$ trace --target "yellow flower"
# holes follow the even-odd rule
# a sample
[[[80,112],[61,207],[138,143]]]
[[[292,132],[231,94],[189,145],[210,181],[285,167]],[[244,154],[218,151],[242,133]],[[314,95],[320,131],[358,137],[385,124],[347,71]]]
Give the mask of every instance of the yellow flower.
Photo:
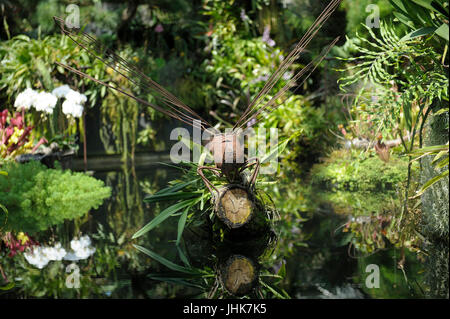
[[[29,237],[22,232],[19,232],[18,236],[17,234],[17,239],[20,240],[22,245],[24,245],[28,242],[29,238]]]
[[[14,132],[10,138],[8,142],[12,145],[17,143],[21,135],[23,134],[24,130],[25,129],[21,129],[21,130],[16,127],[14,127]]]

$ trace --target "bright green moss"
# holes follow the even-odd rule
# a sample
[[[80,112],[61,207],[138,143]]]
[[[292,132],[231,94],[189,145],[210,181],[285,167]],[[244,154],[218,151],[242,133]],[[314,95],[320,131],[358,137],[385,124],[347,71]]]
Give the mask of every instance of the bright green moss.
[[[66,219],[72,219],[84,215],[91,209],[100,206],[105,198],[109,197],[111,191],[109,187],[105,187],[103,182],[85,174],[57,169],[49,169],[38,162],[31,162],[26,164],[8,163],[3,169],[8,172],[8,176],[0,176],[0,201],[8,210],[7,226],[10,230],[23,231],[31,233],[44,230],[53,225],[61,223]],[[2,217],[1,223],[5,222]]]
[[[313,167],[311,175],[313,184],[318,185],[324,185],[328,188],[337,190],[366,191],[375,192],[380,191],[393,190],[398,189],[399,183],[406,182],[408,161],[407,158],[402,158],[392,155],[388,163],[383,162],[376,156],[369,157],[363,160],[353,157],[350,152],[340,151],[334,151],[325,163],[316,165]]]

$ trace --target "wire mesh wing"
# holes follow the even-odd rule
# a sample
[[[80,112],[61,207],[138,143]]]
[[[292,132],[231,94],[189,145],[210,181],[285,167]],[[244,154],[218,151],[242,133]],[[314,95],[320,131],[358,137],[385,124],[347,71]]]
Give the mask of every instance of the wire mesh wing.
[[[323,25],[340,4],[341,0],[332,0],[322,12],[316,20],[310,27],[296,46],[283,61],[275,72],[273,73],[265,84],[263,88],[251,102],[234,126],[233,129],[244,126],[250,119],[256,119],[256,116],[260,115],[262,111],[260,108],[263,103],[265,96],[270,93],[273,88],[279,81],[288,69],[299,57]],[[308,78],[318,65],[317,62],[321,62],[326,55],[321,55],[318,60],[317,58],[301,70],[267,103],[262,107],[268,112],[272,110],[276,99],[281,97],[289,88],[304,76],[302,83]],[[332,46],[337,42],[338,38],[337,37],[327,48],[326,52],[328,53]]]
[[[53,17],[55,22],[64,34],[71,38],[74,42],[95,57],[136,86],[155,97],[159,105],[154,104],[137,97],[133,94],[120,89],[101,81],[97,80],[86,74],[69,66],[58,63],[58,64],[79,75],[122,93],[134,99],[139,102],[149,106],[160,112],[190,125],[193,125],[193,120],[197,120],[201,121],[201,127],[205,129],[212,126],[199,115],[173,95],[141,71],[138,66],[126,60],[107,48],[99,41],[90,35],[77,28],[69,27],[61,17]]]

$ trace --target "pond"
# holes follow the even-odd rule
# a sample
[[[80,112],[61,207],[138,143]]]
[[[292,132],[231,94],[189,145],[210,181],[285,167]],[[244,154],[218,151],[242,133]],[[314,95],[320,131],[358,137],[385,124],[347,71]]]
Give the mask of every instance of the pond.
[[[351,233],[342,231],[351,216],[335,213],[332,205],[323,202],[311,211],[303,211],[294,218],[282,219],[275,224],[273,233],[253,238],[220,244],[204,228],[193,225],[185,230],[179,245],[175,244],[177,237],[178,218],[171,218],[138,239],[132,239],[133,234],[145,225],[170,203],[144,203],[143,198],[167,186],[168,182],[180,176],[180,170],[163,164],[141,164],[137,166],[104,165],[105,170],[97,167],[93,175],[112,188],[112,195],[97,209],[84,216],[57,226],[44,234],[50,243],[60,242],[64,248],[71,246],[71,241],[84,238],[92,251],[91,257],[74,260],[51,261],[40,270],[23,259],[16,259],[15,270],[15,288],[2,293],[3,297],[100,298],[184,298],[203,297],[216,294],[221,284],[228,290],[236,289],[236,295],[254,298],[417,298],[424,297],[420,285],[423,268],[415,254],[389,246],[365,255],[357,251],[349,243]],[[160,257],[174,264],[201,270],[201,279],[190,273],[173,271],[161,263]],[[296,199],[274,197],[275,207],[297,207]],[[137,244],[157,254],[153,259],[136,249],[132,244]],[[400,261],[407,266],[402,269],[398,266]],[[280,209],[279,213],[283,217],[284,211]]]

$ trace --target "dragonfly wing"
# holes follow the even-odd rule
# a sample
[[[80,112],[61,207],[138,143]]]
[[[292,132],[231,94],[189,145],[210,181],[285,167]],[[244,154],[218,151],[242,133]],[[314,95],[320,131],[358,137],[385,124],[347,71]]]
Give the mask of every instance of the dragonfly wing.
[[[276,70],[270,77],[262,89],[247,107],[243,114],[233,128],[235,129],[242,126],[255,116],[251,116],[263,102],[264,98],[273,88],[279,81],[292,64],[300,57],[300,55],[311,41],[323,25],[340,4],[341,0],[332,0],[322,12],[316,20],[310,27],[302,38],[295,47],[283,61]]]
[[[193,120],[198,120],[210,127],[212,126],[189,107],[182,102],[175,96],[142,72],[137,65],[125,60],[96,39],[90,35],[77,28],[69,27],[61,17],[54,17],[54,20],[64,34],[68,36],[78,45],[95,57],[136,86],[140,88],[145,92],[152,94],[161,106],[157,106],[151,103],[144,103],[158,111],[175,118],[191,124]],[[62,65],[71,71],[95,81],[96,80],[84,73],[67,66]],[[123,93],[125,92],[105,83],[97,80],[96,82]],[[144,100],[138,98],[130,93],[126,93],[126,95],[142,103]]]
[[[253,110],[251,113],[248,113],[248,121],[254,118],[257,122],[262,112],[270,113],[284,103],[276,101],[284,96],[285,92],[294,86],[300,87],[310,76],[314,72],[317,67],[328,54],[331,49],[336,43],[340,39],[338,37],[330,43],[322,52],[319,56],[309,63],[300,71],[293,77],[292,77],[286,85],[279,91],[266,103],[263,106]],[[247,121],[244,121],[239,127],[244,126]]]

